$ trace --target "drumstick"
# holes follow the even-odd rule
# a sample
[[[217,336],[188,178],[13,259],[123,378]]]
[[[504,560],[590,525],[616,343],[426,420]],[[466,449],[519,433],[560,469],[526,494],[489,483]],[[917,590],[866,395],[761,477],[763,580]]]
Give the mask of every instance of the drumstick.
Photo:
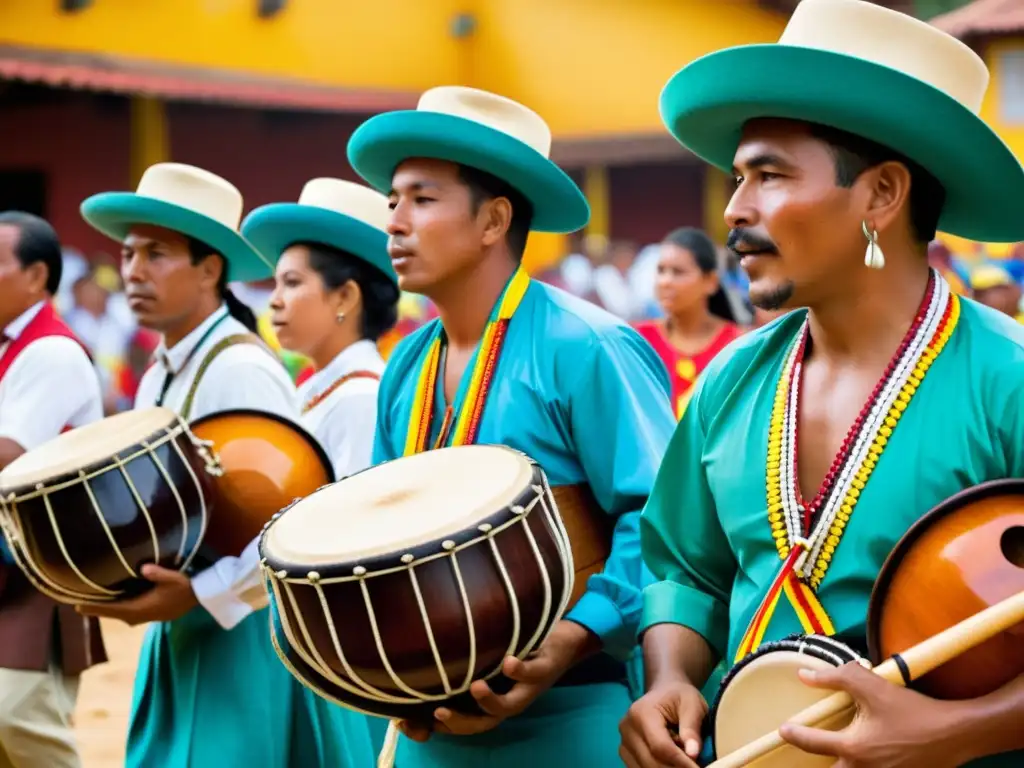
[[[917,679],[963,653],[1024,621],[1024,590],[991,606],[912,647],[899,655],[908,671],[908,677],[912,680]],[[741,768],[787,744],[776,729],[709,765],[708,768]],[[839,691],[803,710],[787,721],[800,725],[815,727],[850,708],[854,703],[849,693]],[[894,685],[904,685],[903,675],[895,658],[889,658],[871,670]]]

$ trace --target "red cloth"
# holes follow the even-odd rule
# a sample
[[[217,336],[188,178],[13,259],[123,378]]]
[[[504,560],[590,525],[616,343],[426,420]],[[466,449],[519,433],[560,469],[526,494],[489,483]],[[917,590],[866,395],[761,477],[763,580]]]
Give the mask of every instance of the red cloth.
[[[19,354],[31,343],[42,338],[52,336],[60,336],[72,339],[84,350],[91,360],[91,354],[84,344],[61,319],[51,303],[47,301],[23,330],[20,335],[9,343],[0,359],[0,381]]]
[[[677,419],[681,418],[692,392],[693,386],[699,376],[715,356],[727,345],[743,333],[741,327],[727,322],[713,340],[702,350],[694,355],[687,355],[676,349],[666,337],[663,325],[660,321],[649,321],[637,324],[636,329],[650,343],[664,363],[670,378],[672,389],[672,405]]]

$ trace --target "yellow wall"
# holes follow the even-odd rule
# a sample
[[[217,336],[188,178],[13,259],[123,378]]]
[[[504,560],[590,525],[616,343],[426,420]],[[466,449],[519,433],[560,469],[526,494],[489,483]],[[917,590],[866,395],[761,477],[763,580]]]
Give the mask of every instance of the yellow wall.
[[[239,69],[268,75],[291,76],[336,85],[417,90],[458,78],[461,62],[458,41],[449,35],[449,22],[463,4],[458,0],[292,0],[280,15],[266,20],[256,17],[257,0],[98,0],[87,10],[69,15],[57,12],[57,0],[3,0],[0,4],[0,42],[126,56],[198,66]]]
[[[1003,52],[1011,50],[1024,50],[1024,34],[1023,36],[992,43],[985,52],[985,58],[991,73],[990,85],[981,109],[981,115],[988,124],[1007,144],[1020,161],[1024,162],[1024,120],[1010,124],[1002,119],[999,101],[1003,89],[1000,56]]]
[[[557,136],[581,136],[627,132],[664,132],[657,110],[660,91],[673,73],[694,58],[717,49],[735,44],[776,41],[784,26],[784,17],[756,8],[753,0],[478,0],[477,77],[487,87],[524,102],[544,116]]]
[[[528,104],[542,114],[560,136],[664,131],[656,109],[660,90],[671,75],[691,59],[726,45],[776,40],[785,22],[781,16],[757,9],[753,0],[291,0],[280,15],[263,21],[255,15],[256,0],[98,0],[87,10],[73,14],[58,14],[56,0],[3,0],[0,4],[0,42],[137,57],[154,60],[296,77],[335,85],[416,91],[440,84],[460,83],[493,90]],[[466,11],[476,14],[476,33],[459,41],[449,31],[455,15]]]

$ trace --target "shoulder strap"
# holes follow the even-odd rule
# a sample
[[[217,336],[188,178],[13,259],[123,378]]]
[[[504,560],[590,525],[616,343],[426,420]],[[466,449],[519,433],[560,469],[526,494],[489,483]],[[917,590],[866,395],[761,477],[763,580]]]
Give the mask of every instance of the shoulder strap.
[[[335,380],[331,385],[318,395],[312,398],[302,406],[302,414],[307,413],[328,397],[332,393],[345,383],[351,380],[360,378],[371,379],[379,381],[381,378],[380,374],[367,370],[356,370],[348,373]]]
[[[200,383],[213,360],[222,352],[228,348],[240,344],[253,344],[262,348],[276,360],[279,360],[272,350],[268,347],[258,335],[251,333],[241,333],[228,336],[217,342],[206,354],[198,367],[182,406],[180,416],[184,421],[188,421],[191,411],[195,395]]]

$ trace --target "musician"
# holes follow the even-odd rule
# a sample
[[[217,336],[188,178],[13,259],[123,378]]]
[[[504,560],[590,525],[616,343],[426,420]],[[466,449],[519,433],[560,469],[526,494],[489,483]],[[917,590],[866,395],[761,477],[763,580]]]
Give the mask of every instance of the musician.
[[[138,667],[125,763],[130,768],[203,768],[216,765],[268,765],[298,768],[328,764],[345,768],[362,768],[373,761],[366,721],[347,720],[295,680],[277,658],[268,633],[267,597],[258,572],[258,543],[254,540],[239,557],[222,557],[189,575],[150,565],[141,570],[156,586],[143,596],[108,606],[81,608],[83,612],[120,619],[130,624],[153,622],[146,634]],[[93,227],[122,243],[122,273],[130,306],[142,325],[162,334],[153,364],[141,379],[135,407],[165,406],[189,421],[226,410],[253,409],[299,422],[296,391],[282,364],[257,336],[255,316],[227,288],[228,280],[249,281],[267,278],[274,268],[237,233],[244,202],[238,190],[221,177],[192,166],[162,162],[147,169],[134,193],[102,193],[84,201],[81,214]]]
[[[445,445],[502,443],[526,453],[541,464],[553,486],[588,484],[602,510],[590,512],[609,528],[612,554],[533,659],[507,659],[502,671],[516,684],[501,696],[480,680],[470,690],[487,715],[474,718],[439,707],[431,723],[404,723],[396,760],[402,768],[434,766],[586,766],[594,768],[619,764],[614,728],[631,701],[624,663],[633,651],[645,577],[639,556],[636,523],[674,424],[664,366],[637,332],[605,311],[528,277],[520,264],[530,230],[572,232],[587,224],[590,209],[577,186],[547,158],[551,133],[540,115],[500,96],[468,88],[442,87],[423,93],[417,110],[376,115],[355,131],[348,148],[350,164],[373,186],[390,194],[389,252],[403,290],[425,295],[437,305],[439,317],[400,342],[391,355],[381,384],[374,463]]]
[[[1014,320],[957,295],[927,263],[927,246],[937,229],[992,242],[1023,240],[1024,168],[976,115],[988,79],[983,63],[973,52],[930,25],[860,0],[805,0],[796,10],[779,44],[731,48],[686,66],[665,86],[660,105],[671,133],[700,157],[734,174],[737,187],[725,212],[731,247],[749,275],[751,301],[760,308],[793,310],[737,341],[708,367],[674,436],[641,523],[644,558],[660,581],[646,588],[642,638],[650,688],[621,724],[623,760],[629,767],[694,766],[700,750],[700,733],[713,689],[700,690],[718,658],[730,666],[767,642],[795,633],[831,634],[863,653],[871,587],[887,555],[912,524],[934,506],[967,487],[1002,477],[1024,477],[1024,332]],[[785,725],[780,734],[799,749],[836,758],[836,766],[1018,766],[1024,759],[1024,677],[977,701],[943,702],[891,684],[855,664],[801,678],[809,685],[848,691],[860,708],[854,723],[840,732]]]
[[[241,232],[269,261],[276,262],[275,287],[270,300],[272,326],[282,347],[312,359],[316,371],[298,387],[302,424],[317,438],[331,458],[336,478],[346,477],[370,466],[377,416],[378,389],[386,365],[378,349],[378,339],[397,323],[399,292],[387,249],[388,200],[384,195],[365,186],[337,179],[319,178],[306,183],[297,203],[274,203],[254,210],[242,223]],[[388,721],[370,716],[367,721],[377,752],[382,746]],[[360,717],[353,712],[342,710],[345,717]]]
[[[0,469],[67,430],[103,418],[100,380],[85,348],[59,316],[52,302],[61,281],[62,259],[59,238],[49,223],[29,213],[11,211],[0,213],[0,451]],[[36,591],[15,565],[0,536],[0,768],[77,768],[80,764],[72,723],[81,672],[107,660],[97,620],[85,618]]]
[[[278,203],[257,208],[243,222],[241,232],[268,260],[276,263],[275,286],[270,301],[272,327],[282,347],[312,359],[316,372],[299,387],[303,424],[315,435],[330,456],[337,478],[345,477],[370,466],[376,419],[379,381],[386,365],[377,348],[377,340],[396,324],[399,294],[396,277],[387,253],[388,200],[384,195],[357,183],[321,177],[307,182],[297,203]]]

